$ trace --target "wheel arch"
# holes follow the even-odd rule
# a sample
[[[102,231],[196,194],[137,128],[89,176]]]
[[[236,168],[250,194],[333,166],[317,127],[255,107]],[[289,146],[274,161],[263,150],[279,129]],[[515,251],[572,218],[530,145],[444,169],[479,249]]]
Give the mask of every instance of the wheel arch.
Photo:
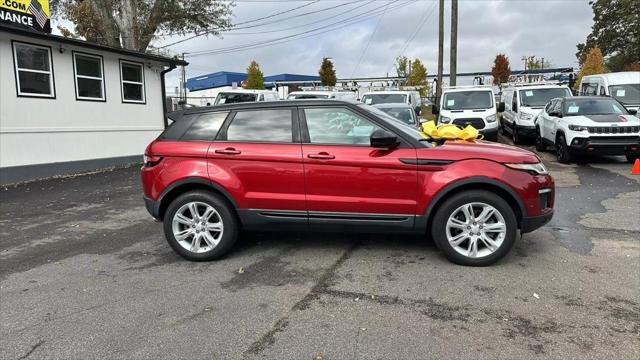
[[[499,181],[485,177],[474,177],[469,179],[461,180],[449,185],[436,196],[431,202],[425,214],[425,230],[431,229],[432,223],[432,219],[437,211],[447,199],[463,191],[472,190],[483,190],[491,192],[499,196],[505,200],[513,210],[517,220],[518,228],[521,228],[522,219],[526,214],[526,207],[516,192],[507,185]]]
[[[172,184],[164,190],[156,204],[157,208],[156,213],[158,219],[162,220],[165,212],[171,202],[180,195],[190,191],[199,190],[203,190],[215,193],[226,199],[231,206],[233,211],[236,212],[238,207],[236,200],[222,187],[206,179],[195,177],[191,177],[178,181]]]

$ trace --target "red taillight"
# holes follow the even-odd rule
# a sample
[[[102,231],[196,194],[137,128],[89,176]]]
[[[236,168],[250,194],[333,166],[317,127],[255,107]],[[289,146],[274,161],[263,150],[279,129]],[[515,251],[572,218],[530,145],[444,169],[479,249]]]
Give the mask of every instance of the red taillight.
[[[153,156],[145,154],[143,157],[144,165],[144,166],[148,167],[152,167],[158,164],[162,159],[162,157],[160,156]]]

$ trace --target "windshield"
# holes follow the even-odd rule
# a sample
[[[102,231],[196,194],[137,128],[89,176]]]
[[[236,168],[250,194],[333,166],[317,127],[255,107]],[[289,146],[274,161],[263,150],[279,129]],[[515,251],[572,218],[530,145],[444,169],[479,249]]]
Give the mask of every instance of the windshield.
[[[368,94],[363,96],[362,101],[363,102],[368,105],[382,104],[385,103],[406,103],[406,95],[402,94]]]
[[[640,84],[624,84],[620,85],[615,85],[609,86],[609,93],[619,101],[623,104],[628,105],[634,104],[632,105],[640,104]]]
[[[549,101],[555,98],[572,96],[570,92],[567,88],[544,88],[542,89],[523,89],[519,91],[520,101],[521,105],[527,107],[542,107],[546,105]]]
[[[493,91],[460,91],[458,92],[453,92],[445,93],[443,97],[443,109],[448,110],[459,110],[482,109],[488,109],[493,107]]]
[[[416,125],[416,119],[415,114],[412,109],[408,108],[403,108],[397,107],[395,108],[379,108],[379,109],[398,120],[399,120],[403,123],[410,125]]]
[[[568,116],[587,115],[603,115],[616,114],[620,115],[628,113],[625,108],[616,101],[608,98],[603,98],[599,99],[586,99],[566,100],[564,107],[564,114]]]
[[[245,93],[219,93],[215,101],[214,105],[235,103],[252,102],[256,101],[257,97],[257,94]]]
[[[385,121],[392,122],[393,124],[397,124],[396,128],[402,131],[402,133],[410,136],[415,139],[420,140],[424,139],[418,130],[418,128],[414,126],[411,126],[399,121],[394,117],[389,115],[383,111],[372,106],[364,104],[357,105],[367,111],[375,115]],[[429,147],[429,142],[424,142],[425,146]]]
[[[319,94],[291,94],[286,98],[289,99],[327,99],[329,95]]]

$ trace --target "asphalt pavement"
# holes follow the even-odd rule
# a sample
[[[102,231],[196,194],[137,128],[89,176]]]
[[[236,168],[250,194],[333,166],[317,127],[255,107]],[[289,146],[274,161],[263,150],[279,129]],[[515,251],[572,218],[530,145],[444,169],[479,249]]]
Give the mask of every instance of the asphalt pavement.
[[[512,253],[493,266],[484,268],[461,267],[448,262],[428,239],[403,236],[323,234],[245,233],[228,256],[216,262],[190,263],[175,255],[164,240],[161,224],[153,221],[142,204],[138,169],[134,167],[74,177],[41,181],[0,190],[0,359],[64,358],[69,359],[236,359],[240,358],[297,359],[486,359],[549,358],[640,359],[640,176],[628,175],[631,167],[620,158],[610,157],[579,165],[558,165],[550,153],[541,154],[557,182],[556,215],[550,224],[519,239]]]

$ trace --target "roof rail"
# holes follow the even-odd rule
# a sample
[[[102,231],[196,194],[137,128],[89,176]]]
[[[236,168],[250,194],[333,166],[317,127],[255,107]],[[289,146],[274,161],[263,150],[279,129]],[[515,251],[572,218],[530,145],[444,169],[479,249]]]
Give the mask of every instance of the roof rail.
[[[508,82],[503,84],[503,87],[523,87],[527,86],[548,85],[561,85],[560,81],[558,80],[548,80],[550,81],[530,82],[532,83],[524,82]]]
[[[446,85],[442,87],[448,89],[455,89],[474,88],[493,88],[493,85],[473,85],[455,86],[450,86]]]

